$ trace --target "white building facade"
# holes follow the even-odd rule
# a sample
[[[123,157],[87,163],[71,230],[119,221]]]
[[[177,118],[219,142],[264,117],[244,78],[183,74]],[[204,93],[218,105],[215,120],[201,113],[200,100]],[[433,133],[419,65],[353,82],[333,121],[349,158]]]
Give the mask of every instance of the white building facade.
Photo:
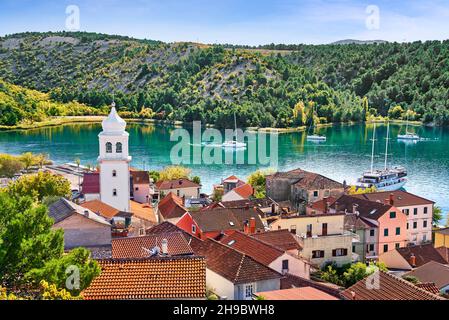
[[[102,124],[103,130],[99,135],[99,154],[98,161],[100,168],[100,200],[118,210],[126,212],[130,212],[130,181],[129,164],[131,160],[128,147],[129,135],[126,131],[126,122],[118,115],[114,105],[113,105],[109,116],[103,120]]]

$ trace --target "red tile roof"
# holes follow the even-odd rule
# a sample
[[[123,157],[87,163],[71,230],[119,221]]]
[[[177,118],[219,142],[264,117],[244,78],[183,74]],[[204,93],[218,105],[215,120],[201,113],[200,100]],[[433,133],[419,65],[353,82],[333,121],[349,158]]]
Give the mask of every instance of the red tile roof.
[[[175,180],[171,180],[159,181],[155,184],[157,189],[160,190],[168,190],[173,189],[190,188],[194,187],[198,188],[202,186],[190,180],[186,179],[177,179]]]
[[[446,264],[449,262],[444,259],[438,251],[434,248],[432,244],[427,244],[423,245],[418,245],[395,249],[408,263],[412,254],[414,254],[416,261],[416,267],[419,267],[431,261],[434,261],[442,264]]]
[[[341,293],[343,297],[348,300],[444,300],[446,299],[420,288],[405,280],[382,271],[379,271],[362,280],[361,280]]]
[[[243,182],[244,184],[244,181],[237,177],[238,176],[232,175],[223,180],[223,182]]]
[[[198,257],[172,257],[170,258],[144,259],[136,259],[126,260],[122,259],[102,260],[99,261],[102,270],[100,275],[93,280],[89,287],[82,292],[82,296],[87,300],[132,300],[155,299],[204,299],[206,294],[206,266],[204,258]]]
[[[281,289],[286,289],[300,287],[312,287],[316,288],[333,296],[337,298],[341,298],[340,292],[344,289],[334,284],[326,282],[320,282],[308,279],[303,278],[295,275],[287,274],[281,281]]]
[[[83,177],[83,181],[81,186],[81,190],[83,194],[99,194],[100,192],[100,175],[97,171],[93,173],[85,173]]]
[[[255,293],[255,296],[262,297],[266,300],[317,300],[315,301],[322,300],[339,300],[339,299],[327,293],[312,287],[302,287],[300,288],[294,288],[279,290],[261,292]]]
[[[156,234],[163,234],[176,232],[180,232],[184,234],[184,235],[188,234],[183,230],[170,222],[165,221],[161,223],[150,228],[146,230],[147,235]]]
[[[205,210],[190,213],[192,217],[202,232],[222,231],[229,230],[237,230],[244,231],[244,224],[252,218],[256,219],[256,230],[264,230],[264,226],[258,212],[255,208],[215,208],[217,209]]]
[[[421,282],[427,283],[430,282],[435,284],[439,288],[443,288],[449,285],[449,266],[433,261],[431,261],[407,273],[403,276],[412,276],[417,278]]]
[[[249,283],[267,280],[283,278],[281,274],[262,264],[241,252],[211,239],[208,239],[204,241],[194,238],[193,237],[190,244],[196,255],[205,256],[207,268],[225,278],[235,284]]]
[[[267,176],[268,181],[279,178],[292,180],[297,182],[291,183],[298,187],[303,188],[308,190],[311,189],[342,189],[343,185],[340,183],[324,176],[314,173],[303,170],[298,168],[287,172],[278,172],[274,174]]]
[[[238,231],[224,237],[219,241],[223,244],[240,251],[247,255],[251,257],[258,262],[268,266],[274,261],[281,256],[285,254],[285,251],[268,244],[250,236]]]
[[[134,185],[141,184],[149,184],[150,180],[149,174],[148,171],[142,171],[131,169],[130,168],[130,173]]]
[[[417,283],[416,286],[427,291],[432,293],[438,295],[440,294],[440,290],[438,288],[435,284],[436,283]]]
[[[142,204],[131,200],[130,203],[130,209],[131,213],[133,213],[134,217],[135,217],[151,222],[155,224],[157,221],[154,211],[153,207],[150,206],[152,205],[146,204]]]
[[[293,234],[289,230],[285,229],[280,229],[282,230],[277,230],[258,233],[251,235],[255,238],[286,251],[289,250],[294,250],[296,249],[300,251],[301,247]]]
[[[384,203],[385,199],[389,199],[390,195],[393,195],[393,199],[394,201],[393,205],[397,207],[419,205],[434,204],[434,202],[430,200],[421,197],[402,190],[395,191],[383,192],[378,192],[358,195],[354,195],[354,196],[368,200]]]
[[[161,242],[163,239],[167,239],[168,245],[168,256],[187,255],[192,255],[193,252],[182,232],[170,232],[172,233],[158,234],[154,234],[140,237],[120,238],[112,240],[112,258],[116,259],[131,258],[144,258],[149,256],[148,251],[149,250],[157,246],[161,249]]]
[[[187,212],[187,209],[183,206],[183,202],[181,198],[170,192],[160,201],[158,205],[158,209],[163,218],[166,219],[180,218],[181,217]]]
[[[440,247],[436,248],[436,249],[441,256],[442,256],[444,260],[449,262],[449,248],[445,247]]]
[[[384,202],[380,203],[371,201],[358,197],[351,195],[341,195],[332,205],[331,203],[331,208],[336,210],[339,212],[348,212],[352,213],[354,205],[356,205],[359,216],[371,219],[376,220],[383,216],[386,212],[390,211],[393,207],[384,203]]]
[[[81,206],[90,210],[93,212],[110,219],[120,213],[120,211],[104,203],[99,200],[91,200],[93,201],[88,201],[81,204]]]
[[[328,203],[330,207],[336,200],[336,198],[330,196],[330,197],[314,202],[311,206],[312,209],[322,212],[324,212],[326,208],[326,203]]]
[[[239,195],[243,198],[247,199],[251,196],[253,195],[254,191],[253,187],[251,185],[247,184],[243,184],[243,185],[237,187],[232,190],[231,189],[231,193],[233,191]]]

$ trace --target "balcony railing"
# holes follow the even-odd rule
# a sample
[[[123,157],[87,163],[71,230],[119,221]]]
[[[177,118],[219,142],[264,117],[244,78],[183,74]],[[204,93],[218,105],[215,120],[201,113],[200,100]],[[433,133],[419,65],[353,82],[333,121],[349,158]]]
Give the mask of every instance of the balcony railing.
[[[327,239],[339,237],[350,237],[352,238],[352,242],[360,242],[360,237],[358,234],[348,231],[344,231],[341,233],[337,234],[317,235],[307,236],[306,234],[300,235],[296,235],[297,240],[300,244],[300,245],[304,247],[304,244],[307,239]]]

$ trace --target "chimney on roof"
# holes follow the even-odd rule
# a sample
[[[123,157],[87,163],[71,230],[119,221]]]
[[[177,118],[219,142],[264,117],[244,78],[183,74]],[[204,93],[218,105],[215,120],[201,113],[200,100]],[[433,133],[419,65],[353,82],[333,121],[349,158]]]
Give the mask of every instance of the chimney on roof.
[[[249,221],[247,220],[245,220],[243,224],[244,228],[244,232],[245,234],[249,234],[250,233],[249,226]]]
[[[84,210],[84,214],[88,219],[89,217],[89,211],[88,210]]]
[[[385,198],[384,203],[384,204],[389,205],[390,205],[390,199],[389,198]]]
[[[352,300],[356,300],[356,293],[353,291],[349,292],[351,293],[351,296]]]
[[[254,217],[251,217],[249,223],[249,230],[250,234],[255,234],[256,230],[256,221]]]
[[[162,255],[168,255],[168,240],[164,238],[161,242],[161,247]]]
[[[392,207],[394,204],[394,194],[392,193],[390,193],[389,198],[389,203]]]
[[[412,253],[409,260],[409,264],[414,268],[416,267],[416,258],[414,254],[415,253]]]

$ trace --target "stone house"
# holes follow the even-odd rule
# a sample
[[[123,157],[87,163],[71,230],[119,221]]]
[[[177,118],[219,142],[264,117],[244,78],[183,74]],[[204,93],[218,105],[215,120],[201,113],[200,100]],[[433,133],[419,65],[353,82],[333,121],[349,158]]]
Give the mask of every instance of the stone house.
[[[83,247],[92,247],[111,246],[111,223],[104,218],[96,214],[90,210],[82,207],[64,198],[62,198],[49,206],[49,215],[54,221],[53,229],[64,229],[64,245],[66,250],[82,246]]]
[[[327,177],[300,169],[296,169],[288,172],[278,172],[272,175],[266,176],[266,188],[267,196],[276,201],[290,201],[295,209],[300,213],[305,213],[308,205],[328,197],[338,197],[344,193],[344,185]]]

